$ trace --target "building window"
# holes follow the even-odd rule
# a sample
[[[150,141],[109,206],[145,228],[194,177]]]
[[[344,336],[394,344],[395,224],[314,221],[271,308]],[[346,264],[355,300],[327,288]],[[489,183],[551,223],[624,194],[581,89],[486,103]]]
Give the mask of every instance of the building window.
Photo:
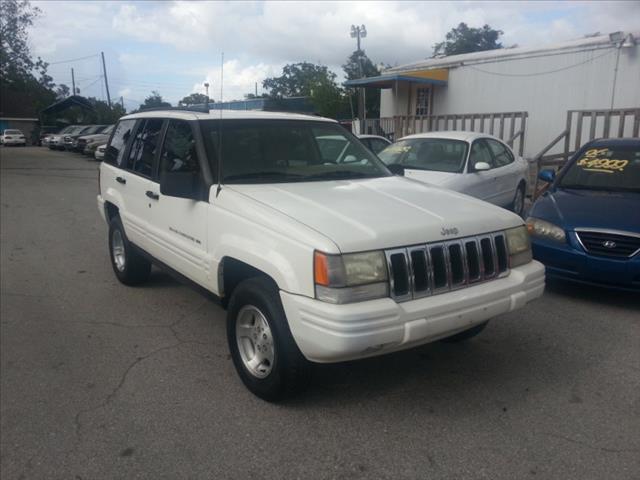
[[[417,88],[416,107],[416,115],[418,116],[429,115],[429,102],[430,88]]]

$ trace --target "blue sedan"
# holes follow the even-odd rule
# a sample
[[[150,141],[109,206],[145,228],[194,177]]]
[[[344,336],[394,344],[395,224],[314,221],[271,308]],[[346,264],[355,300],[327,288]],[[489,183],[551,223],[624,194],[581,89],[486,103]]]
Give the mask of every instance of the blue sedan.
[[[553,170],[542,170],[538,178],[551,184],[549,188],[534,204],[526,223],[531,236],[533,256],[546,265],[548,277],[627,290],[640,291],[640,139],[600,139],[587,143],[570,160],[557,176]]]

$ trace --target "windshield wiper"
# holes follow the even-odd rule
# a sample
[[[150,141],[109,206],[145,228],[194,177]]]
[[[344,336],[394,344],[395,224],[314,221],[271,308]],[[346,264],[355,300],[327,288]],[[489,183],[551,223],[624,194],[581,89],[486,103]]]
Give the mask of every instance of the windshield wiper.
[[[300,179],[303,175],[297,174],[273,171],[260,171],[258,172],[252,172],[248,173],[225,176],[224,179],[225,182],[229,181],[242,180],[252,180],[257,181],[265,179],[273,180],[274,179],[281,179],[285,180],[290,179]]]
[[[306,176],[304,180],[321,180],[325,179],[329,180],[342,179],[351,179],[370,178],[370,175],[361,172],[351,171],[338,170],[334,170]]]

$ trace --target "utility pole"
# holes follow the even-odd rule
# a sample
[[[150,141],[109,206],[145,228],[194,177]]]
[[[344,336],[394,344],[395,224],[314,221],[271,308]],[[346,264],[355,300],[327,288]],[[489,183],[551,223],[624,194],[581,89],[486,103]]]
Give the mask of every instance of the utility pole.
[[[108,104],[110,108],[111,106],[111,102],[107,76],[105,60],[104,56],[104,52],[101,52],[102,61],[103,69],[103,73],[104,79],[107,98]]]
[[[258,95],[258,84],[259,83],[255,82],[255,96],[257,99]]]
[[[352,25],[351,27],[350,36],[357,39],[357,50],[358,62],[360,74],[360,78],[363,78],[362,54],[361,47],[361,38],[365,38],[367,34],[365,25],[363,24],[359,26]],[[360,87],[359,91],[358,114],[360,126],[360,133],[365,134],[366,113],[365,102],[366,102],[365,87]]]
[[[120,102],[123,110],[125,110],[123,96],[120,96]]]
[[[72,86],[72,95],[73,97],[76,93],[75,80],[74,74],[74,70],[75,69],[71,68]]]

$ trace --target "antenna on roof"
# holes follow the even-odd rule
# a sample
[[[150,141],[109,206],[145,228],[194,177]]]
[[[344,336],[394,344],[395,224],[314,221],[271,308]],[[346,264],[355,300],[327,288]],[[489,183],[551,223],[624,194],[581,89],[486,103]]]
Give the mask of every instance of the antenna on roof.
[[[216,192],[216,197],[218,196],[221,190],[221,184],[223,172],[222,151],[222,128],[223,106],[223,99],[224,59],[224,52],[221,52],[221,71],[220,94],[220,102],[218,132],[218,184]]]

